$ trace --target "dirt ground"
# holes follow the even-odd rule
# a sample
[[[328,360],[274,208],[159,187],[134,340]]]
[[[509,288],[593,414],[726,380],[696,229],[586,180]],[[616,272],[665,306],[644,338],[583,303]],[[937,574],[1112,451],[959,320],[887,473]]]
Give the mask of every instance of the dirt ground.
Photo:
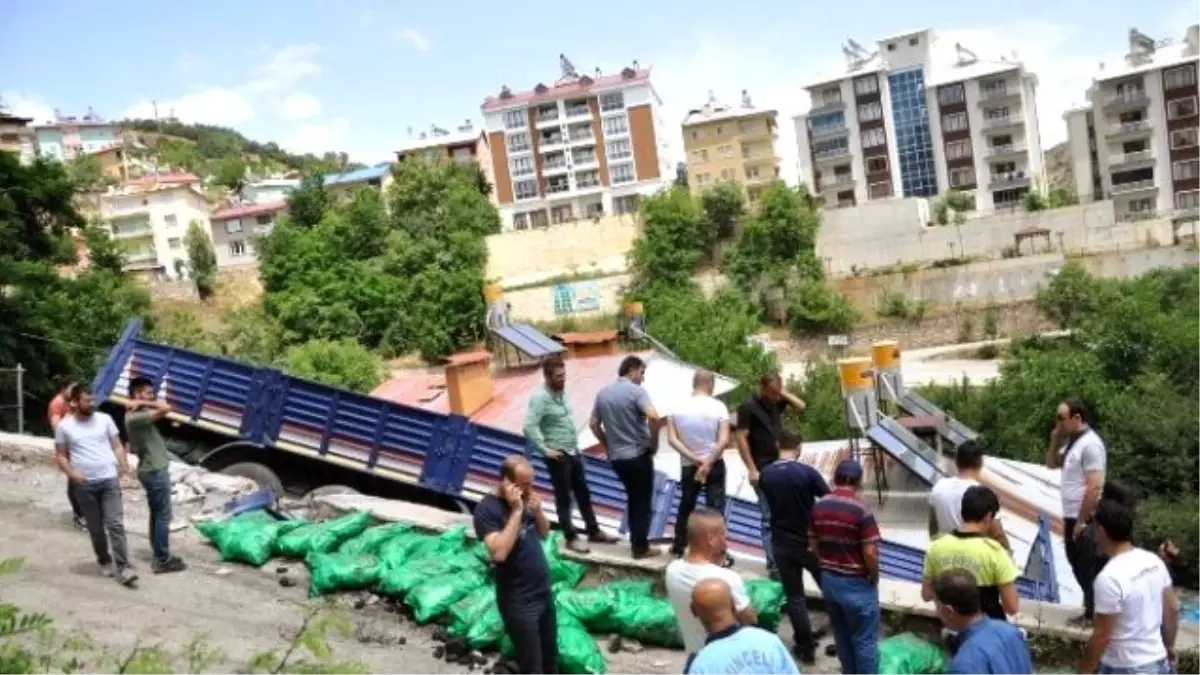
[[[208,669],[213,672],[244,672],[248,661],[259,652],[282,649],[303,620],[307,581],[304,565],[294,562],[269,563],[261,569],[218,563],[214,551],[190,528],[172,533],[172,550],[186,560],[190,569],[180,574],[157,576],[150,574],[147,510],[140,488],[125,491],[125,520],[131,551],[141,578],[137,589],[127,589],[99,574],[86,535],[71,527],[63,477],[45,463],[13,462],[0,455],[0,558],[25,557],[23,570],[0,578],[0,599],[29,611],[45,612],[53,618],[59,635],[86,634],[96,650],[114,655],[127,654],[136,646],[159,646],[176,655],[198,637],[224,655]],[[467,673],[466,667],[434,658],[433,627],[420,627],[386,611],[382,602],[355,611],[352,606],[361,595],[345,595],[335,600],[354,624],[354,637],[329,639],[336,659],[361,661],[377,673]],[[608,639],[599,638],[612,673],[681,673],[685,659],[683,652],[649,648],[637,653],[607,654]],[[279,586],[277,568],[286,566],[297,584],[289,589]],[[822,656],[811,672],[839,672],[835,661]],[[174,662],[178,673],[188,666],[182,656]],[[85,660],[87,672],[104,666]],[[790,637],[786,619],[780,633]],[[824,617],[815,616],[814,623],[824,625]]]

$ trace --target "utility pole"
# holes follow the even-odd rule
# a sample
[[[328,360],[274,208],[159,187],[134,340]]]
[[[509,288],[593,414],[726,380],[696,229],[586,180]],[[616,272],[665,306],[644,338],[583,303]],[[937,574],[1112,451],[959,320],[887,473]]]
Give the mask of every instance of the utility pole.
[[[17,401],[16,403],[17,415],[17,432],[20,436],[24,434],[24,421],[23,417],[24,407],[23,377],[24,371],[22,364],[18,363],[15,370],[16,378],[15,389]]]

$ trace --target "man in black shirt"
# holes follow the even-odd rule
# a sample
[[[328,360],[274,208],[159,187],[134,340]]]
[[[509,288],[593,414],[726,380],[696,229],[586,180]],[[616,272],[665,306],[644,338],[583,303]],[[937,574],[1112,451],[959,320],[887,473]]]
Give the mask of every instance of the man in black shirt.
[[[555,608],[551,592],[549,567],[540,543],[549,531],[549,523],[542,510],[540,499],[532,488],[534,473],[532,466],[522,456],[510,456],[501,466],[501,481],[496,494],[484,497],[473,512],[476,535],[486,545],[496,569],[496,586],[497,602],[507,633],[512,640],[522,673],[557,673],[557,645]]]
[[[827,483],[816,469],[799,461],[800,437],[784,430],[779,439],[780,456],[778,460],[766,466],[760,473],[759,488],[766,499],[771,517],[771,533],[775,558],[786,597],[786,609],[794,631],[794,655],[808,666],[815,663],[814,637],[808,612],[804,586],[804,571],[808,570],[819,587],[822,573],[818,561],[810,549],[808,537],[811,520],[810,513],[815,501],[831,492]]]
[[[802,412],[805,407],[804,402],[786,390],[779,374],[773,373],[761,377],[758,395],[749,399],[739,407],[737,412],[735,437],[741,458],[746,468],[749,480],[756,492],[761,514],[761,527],[763,546],[769,574],[773,579],[778,577],[772,544],[769,507],[759,486],[760,472],[779,457],[779,439],[782,423],[782,413],[790,406],[797,412]]]

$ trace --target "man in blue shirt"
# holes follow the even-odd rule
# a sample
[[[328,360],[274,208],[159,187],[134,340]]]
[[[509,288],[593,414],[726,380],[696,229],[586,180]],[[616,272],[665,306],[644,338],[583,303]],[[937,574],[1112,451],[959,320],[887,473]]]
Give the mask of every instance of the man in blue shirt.
[[[799,675],[800,671],[785,646],[776,634],[754,627],[743,626],[737,621],[732,592],[728,584],[719,578],[708,578],[698,583],[693,590],[691,610],[705,628],[707,635],[705,646],[689,658],[684,670],[687,675],[764,674]]]
[[[1007,622],[989,618],[982,613],[979,591],[973,575],[966,570],[954,569],[942,573],[934,580],[934,590],[939,618],[946,627],[958,634],[958,650],[949,665],[948,672],[954,674],[990,674],[994,673],[1029,674],[1034,673],[1030,653],[1020,629]]]
[[[630,355],[623,360],[619,367],[619,379],[601,390],[597,395],[590,423],[591,430],[605,450],[614,471],[622,483],[626,494],[628,523],[633,559],[641,559],[661,554],[660,550],[650,548],[648,536],[652,511],[654,471],[653,456],[657,449],[661,420],[646,390],[641,386],[647,366],[639,357]]]

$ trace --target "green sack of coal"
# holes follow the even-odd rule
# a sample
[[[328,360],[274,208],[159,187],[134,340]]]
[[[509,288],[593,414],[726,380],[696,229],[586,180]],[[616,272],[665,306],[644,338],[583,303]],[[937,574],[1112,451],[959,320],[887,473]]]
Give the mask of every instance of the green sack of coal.
[[[412,589],[408,594],[405,601],[413,610],[414,619],[420,624],[428,623],[448,611],[452,604],[475,590],[486,585],[487,581],[482,572],[454,572],[445,575],[429,578]]]
[[[454,573],[474,572],[483,573],[487,567],[471,554],[459,551],[456,555],[427,554],[419,557],[414,557],[398,565],[387,559],[376,588],[380,594],[396,597],[403,597],[423,582],[437,576]]]
[[[573,675],[600,674],[607,673],[607,663],[599,647],[582,623],[570,615],[556,614],[558,662],[555,672]],[[505,658],[515,658],[515,648],[509,636],[505,635],[501,642],[500,651]]]
[[[649,580],[628,579],[609,582],[601,586],[582,588],[571,588],[561,584],[555,586],[555,601],[558,612],[574,616],[592,633],[618,633],[620,628],[614,617],[614,612],[624,596],[648,598],[653,597],[653,582]]]
[[[882,675],[940,675],[946,672],[947,664],[945,655],[941,647],[921,639],[910,632],[883,639],[879,644],[880,655],[878,672]]]
[[[372,555],[357,553],[323,553],[313,552],[306,557],[305,562],[310,572],[309,598],[316,597],[330,593],[345,590],[357,590],[371,587],[378,581],[381,568],[378,558]]]
[[[231,518],[225,519],[204,521],[196,524],[195,529],[210,543],[216,546],[226,530],[234,523],[268,523],[272,524],[282,522],[296,523],[297,525],[304,524],[304,521],[280,521],[265,510],[259,509],[240,514]]]
[[[474,621],[466,631],[463,638],[472,649],[483,650],[494,647],[506,638],[505,630],[502,617],[497,604],[493,602],[475,617]]]
[[[260,567],[268,562],[272,555],[273,547],[279,536],[304,526],[304,521],[280,521],[265,512],[256,512],[248,514],[240,515],[228,520],[207,524],[200,532],[218,549],[220,560],[227,562],[238,562]]]
[[[392,538],[411,531],[414,526],[409,523],[388,523],[369,527],[357,536],[342,542],[336,552],[350,554],[367,554],[374,555],[378,553],[381,546]]]
[[[554,531],[542,541],[542,547],[549,567],[552,584],[564,583],[572,587],[577,585],[586,574],[587,568],[584,564],[563,558],[560,552],[560,547],[563,537],[562,532]]]
[[[358,512],[318,523],[311,523],[279,537],[275,544],[275,554],[283,557],[302,560],[311,552],[326,553],[335,551],[341,543],[359,535],[370,525],[370,514],[366,512]]]
[[[496,603],[495,586],[487,584],[472,591],[462,598],[453,603],[447,612],[448,621],[447,628],[451,635],[455,637],[464,638],[469,628],[476,618]]]
[[[683,642],[671,603],[665,598],[635,595],[631,593],[618,594],[611,617],[617,632],[624,637],[632,638],[648,645],[654,645],[671,648],[683,648]]]
[[[436,544],[437,536],[414,530],[403,533],[389,538],[380,544],[376,553],[385,564],[394,567],[400,567],[410,559],[416,557],[420,557],[419,552],[433,544]]]
[[[745,588],[751,604],[758,616],[758,626],[770,632],[775,632],[780,624],[786,597],[781,583],[776,581],[760,579],[745,581]]]

